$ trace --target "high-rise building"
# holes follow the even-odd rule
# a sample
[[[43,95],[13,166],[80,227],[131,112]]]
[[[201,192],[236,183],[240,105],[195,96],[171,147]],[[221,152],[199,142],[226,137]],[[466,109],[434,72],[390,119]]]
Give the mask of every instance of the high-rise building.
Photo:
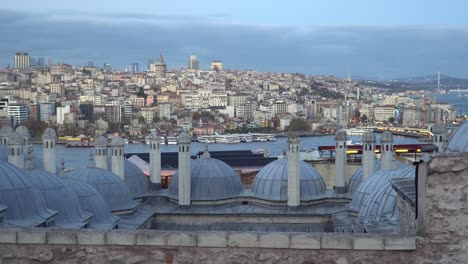
[[[11,119],[11,124],[15,126],[18,125],[27,120],[28,116],[28,112],[26,106],[22,105],[9,105],[8,108],[8,115]]]
[[[154,59],[150,58],[147,60],[147,70],[151,70],[151,65],[154,64]]]
[[[51,121],[52,116],[55,115],[56,110],[56,106],[55,103],[42,103],[40,104],[39,105],[39,120],[42,121],[47,122]]]
[[[132,63],[128,65],[128,72],[133,73],[139,72],[139,64],[137,63]]]
[[[213,62],[212,60],[211,66],[211,70],[214,71],[218,72],[222,72],[223,68],[223,66],[222,61],[218,60],[214,60]]]
[[[23,52],[19,52],[15,54],[14,63],[15,70],[16,69],[28,69],[30,66],[30,58],[28,53]]]
[[[188,60],[188,65],[187,67],[188,69],[199,70],[199,60],[198,60],[196,55],[191,55],[189,61]]]

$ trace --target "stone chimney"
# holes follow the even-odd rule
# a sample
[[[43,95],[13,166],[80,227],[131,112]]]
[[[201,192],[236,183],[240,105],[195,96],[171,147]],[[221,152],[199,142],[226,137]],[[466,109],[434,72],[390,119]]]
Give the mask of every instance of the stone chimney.
[[[300,142],[297,134],[290,133],[288,140],[287,164],[288,176],[288,206],[300,206]]]
[[[436,123],[432,130],[433,134],[433,143],[437,148],[436,152],[443,152],[444,150],[443,148],[445,140],[446,133],[446,129],[444,124],[440,122],[439,122],[437,123]]]
[[[380,139],[381,143],[381,169],[384,170],[388,170],[393,168],[393,165],[392,167],[394,153],[393,152],[393,136],[391,132],[389,131],[384,131],[382,134]]]
[[[373,131],[368,131],[364,133],[362,140],[363,144],[362,147],[362,156],[363,176],[363,180],[375,173],[375,153],[376,139],[374,134]]]
[[[55,130],[49,127],[44,130],[42,137],[42,152],[43,166],[44,170],[45,170],[55,175],[57,171],[56,170],[56,140],[57,138]]]
[[[95,139],[95,163],[97,168],[108,169],[108,155],[107,151],[108,147],[108,140],[105,136],[100,136]]]
[[[156,133],[151,133],[150,138],[149,136],[150,148],[150,180],[153,184],[160,185],[157,187],[160,187],[161,183],[161,159],[160,142],[160,138],[158,134]]]
[[[125,177],[124,168],[124,149],[125,143],[122,137],[118,136],[114,136],[114,138],[112,139],[110,144],[112,153],[111,152],[112,172],[118,176],[119,176],[123,181]]]
[[[335,138],[336,142],[335,151],[335,193],[346,193],[346,180],[347,154],[347,134],[345,130],[340,130],[336,132]]]
[[[189,206],[191,203],[191,153],[190,151],[191,139],[187,131],[180,134],[178,141],[178,171],[179,183],[178,181],[179,187],[179,205],[185,206]]]
[[[9,136],[8,141],[8,148],[9,152],[8,157],[8,162],[20,168],[25,168],[25,164],[24,149],[25,143],[23,135],[20,134],[16,132],[14,132]]]

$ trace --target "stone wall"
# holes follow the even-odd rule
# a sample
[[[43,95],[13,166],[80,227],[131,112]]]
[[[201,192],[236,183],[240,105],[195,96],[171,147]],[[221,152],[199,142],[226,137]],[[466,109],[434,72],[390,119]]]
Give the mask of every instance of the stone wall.
[[[417,227],[415,219],[416,219],[415,209],[413,208],[408,200],[405,200],[401,194],[398,194],[397,203],[398,210],[399,216],[399,233],[403,235],[415,235],[417,232]]]

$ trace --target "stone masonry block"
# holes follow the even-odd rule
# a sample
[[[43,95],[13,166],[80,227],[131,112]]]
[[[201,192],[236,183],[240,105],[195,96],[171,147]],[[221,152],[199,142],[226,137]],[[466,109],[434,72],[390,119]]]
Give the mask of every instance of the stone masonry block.
[[[5,230],[0,230],[0,243],[4,243],[15,244],[17,243],[17,230],[13,230],[3,229]]]
[[[96,230],[91,231],[93,232],[86,231],[88,232],[81,231],[77,233],[77,240],[78,244],[83,245],[105,245],[105,232],[100,232]]]
[[[416,250],[416,238],[414,237],[406,237],[400,236],[402,237],[394,236],[384,237],[384,244],[385,250]]]
[[[47,243],[50,244],[64,244],[62,245],[71,244],[77,244],[77,232],[69,231],[49,230],[51,231],[47,231]]]
[[[227,233],[225,232],[200,232],[198,235],[198,246],[201,247],[226,247],[227,245]]]
[[[128,231],[114,230],[106,233],[106,244],[109,245],[135,245],[136,243],[136,235],[134,231]]]
[[[167,234],[166,232],[154,231],[144,231],[137,233],[136,241],[137,245],[148,245],[163,246],[167,245]]]
[[[262,248],[289,248],[289,234],[287,233],[260,233],[259,236],[259,241],[258,246]]]
[[[231,247],[244,247],[249,248],[254,247],[258,247],[258,234],[256,233],[249,233],[245,232],[247,233],[229,233],[228,236],[228,246]]]
[[[290,236],[290,247],[296,249],[320,249],[321,245],[321,237],[319,236],[313,236],[312,234],[302,233],[296,234],[292,233]]]
[[[169,233],[167,240],[167,245],[170,246],[188,246],[188,247],[197,245],[197,237],[195,234],[179,232]]]
[[[351,236],[337,235],[328,235],[328,234],[322,236],[322,246],[320,246],[324,249],[353,249],[353,240]]]
[[[384,240],[382,236],[373,236],[371,237],[354,237],[353,246],[354,244],[354,249],[359,250],[384,250]]]
[[[19,230],[17,233],[17,243],[20,244],[46,244],[46,231],[44,230]]]

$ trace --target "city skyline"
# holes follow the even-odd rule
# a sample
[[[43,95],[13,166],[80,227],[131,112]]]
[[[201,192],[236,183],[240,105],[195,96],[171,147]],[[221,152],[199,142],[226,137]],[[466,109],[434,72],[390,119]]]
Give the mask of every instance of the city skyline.
[[[148,58],[156,58],[161,51],[164,55],[168,68],[186,67],[189,56],[195,54],[199,59],[201,68],[208,69],[212,60],[222,60],[226,69],[253,69],[269,72],[299,72],[307,74],[346,76],[349,71],[354,76],[376,79],[387,79],[431,74],[439,71],[457,77],[468,77],[467,69],[468,53],[464,50],[468,43],[468,31],[461,11],[466,4],[459,1],[450,1],[451,5],[437,6],[431,1],[408,3],[376,4],[369,1],[361,1],[353,5],[336,1],[320,4],[297,1],[295,5],[271,4],[262,10],[261,1],[246,9],[246,2],[228,3],[214,7],[205,0],[196,5],[188,2],[182,5],[143,2],[139,5],[124,3],[110,5],[105,1],[96,4],[93,12],[88,11],[86,1],[78,3],[64,3],[57,1],[49,1],[41,6],[33,1],[18,1],[4,4],[0,12],[0,33],[5,41],[0,49],[0,67],[12,66],[14,52],[27,51],[33,57],[51,56],[56,61],[85,66],[91,60],[98,66],[109,62],[115,69],[123,69],[133,62],[146,65]]]

